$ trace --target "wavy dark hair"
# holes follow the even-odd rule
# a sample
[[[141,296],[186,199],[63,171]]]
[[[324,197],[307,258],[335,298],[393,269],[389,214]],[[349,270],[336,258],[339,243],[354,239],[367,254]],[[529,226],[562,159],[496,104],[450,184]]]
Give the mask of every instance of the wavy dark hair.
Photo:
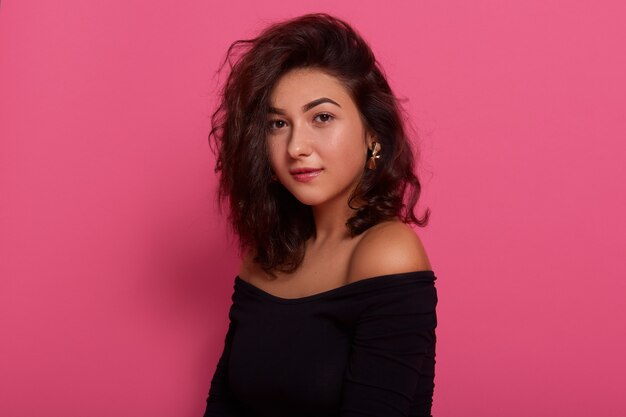
[[[210,149],[217,155],[215,172],[221,172],[217,197],[221,213],[223,200],[228,200],[230,209],[228,218],[231,228],[239,238],[239,250],[253,249],[255,262],[272,277],[276,271],[293,272],[303,262],[306,240],[315,235],[315,225],[311,207],[300,202],[279,182],[273,181],[266,139],[269,132],[267,120],[270,93],[280,76],[295,68],[314,67],[336,77],[347,90],[356,104],[365,127],[374,134],[382,149],[375,171],[364,168],[363,175],[347,204],[356,212],[345,224],[352,237],[385,220],[397,219],[423,227],[429,222],[430,208],[421,219],[415,216],[414,211],[422,187],[414,171],[414,154],[403,123],[403,111],[371,49],[361,36],[347,22],[323,13],[306,15],[270,25],[255,38],[236,41],[230,45],[219,71],[228,63],[230,71],[221,89],[219,105],[211,117],[212,127],[209,136]],[[360,203],[358,207],[352,207],[355,201]]]

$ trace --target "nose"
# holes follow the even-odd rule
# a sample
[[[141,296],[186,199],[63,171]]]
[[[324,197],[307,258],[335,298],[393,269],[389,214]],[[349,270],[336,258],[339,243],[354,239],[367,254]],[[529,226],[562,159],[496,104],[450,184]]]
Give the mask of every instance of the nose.
[[[288,154],[294,159],[298,159],[303,156],[307,156],[311,154],[312,148],[310,140],[304,127],[302,126],[294,126],[292,129],[291,134],[287,148]]]

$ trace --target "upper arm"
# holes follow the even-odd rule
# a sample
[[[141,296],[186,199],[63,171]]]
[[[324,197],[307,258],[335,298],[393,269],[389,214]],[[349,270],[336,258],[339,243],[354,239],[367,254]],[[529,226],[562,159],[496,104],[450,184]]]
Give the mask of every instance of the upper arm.
[[[420,239],[410,226],[399,221],[380,223],[368,230],[355,249],[351,257],[347,281],[352,282],[360,279],[383,275],[432,269],[430,262]]]
[[[229,326],[224,341],[224,347],[221,355],[218,360],[213,376],[210,383],[209,393],[206,402],[204,417],[233,417],[241,415],[238,409],[239,405],[231,389],[228,378],[228,364],[234,331],[234,323],[232,319],[233,304],[232,303],[229,312]]]
[[[396,283],[376,291],[371,300],[360,312],[354,330],[350,354],[344,376],[340,417],[380,417],[431,416],[431,410],[434,387],[436,333],[437,320],[436,316],[437,292],[430,274],[414,275],[411,279],[399,279]],[[425,253],[419,250],[411,235],[397,230],[385,232],[382,227],[376,231],[376,238],[367,242],[363,239],[359,244],[368,243],[359,248],[361,258],[355,258],[355,262],[360,262],[354,270],[358,277],[427,270],[432,271]]]

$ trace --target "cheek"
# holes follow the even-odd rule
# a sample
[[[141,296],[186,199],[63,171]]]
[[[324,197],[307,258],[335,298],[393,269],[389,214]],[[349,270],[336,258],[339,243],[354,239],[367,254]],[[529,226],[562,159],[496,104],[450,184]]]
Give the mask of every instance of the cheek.
[[[337,161],[345,165],[345,169],[353,169],[361,165],[365,166],[365,159],[367,150],[365,140],[352,130],[342,133],[344,134],[337,135],[329,139],[324,148],[324,157]]]
[[[339,128],[328,132],[321,143],[324,145],[324,148],[332,149],[337,155],[347,155],[351,154],[354,155],[360,153],[364,145],[364,139],[360,137],[358,127],[351,124],[346,124]]]
[[[275,168],[278,163],[282,160],[281,155],[282,155],[279,143],[276,141],[272,141],[267,143],[267,149],[269,160],[269,161],[273,169]]]

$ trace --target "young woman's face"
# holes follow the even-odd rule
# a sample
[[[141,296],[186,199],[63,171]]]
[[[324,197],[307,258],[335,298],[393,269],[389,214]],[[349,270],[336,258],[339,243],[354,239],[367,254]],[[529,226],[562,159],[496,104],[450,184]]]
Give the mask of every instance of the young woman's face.
[[[368,147],[373,139],[366,131],[355,103],[338,79],[318,69],[308,68],[299,68],[286,73],[278,81],[271,93],[268,120],[270,132],[267,138],[271,165],[279,181],[303,204],[314,206],[336,202],[340,204],[347,203],[349,197],[364,171]],[[312,172],[303,173],[304,169]]]

